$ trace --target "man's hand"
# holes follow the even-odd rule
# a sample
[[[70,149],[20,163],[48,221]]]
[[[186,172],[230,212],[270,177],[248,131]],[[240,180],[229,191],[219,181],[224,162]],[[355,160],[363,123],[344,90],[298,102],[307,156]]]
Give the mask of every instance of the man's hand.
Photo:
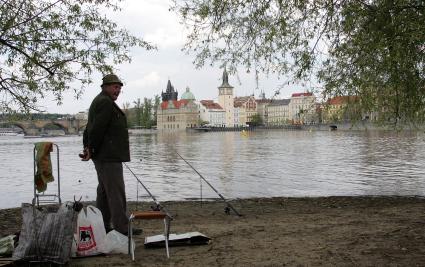
[[[91,156],[90,150],[88,148],[84,148],[83,153],[80,153],[79,156],[80,157],[82,161],[86,161],[90,160]]]

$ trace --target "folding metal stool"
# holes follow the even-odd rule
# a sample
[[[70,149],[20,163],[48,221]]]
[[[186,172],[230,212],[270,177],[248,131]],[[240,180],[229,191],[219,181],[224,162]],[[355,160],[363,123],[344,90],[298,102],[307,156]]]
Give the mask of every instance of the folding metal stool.
[[[164,235],[166,251],[167,258],[169,258],[169,246],[168,246],[170,226],[171,219],[169,215],[166,213],[162,211],[134,211],[136,212],[132,212],[129,218],[128,241],[128,252],[134,262],[135,259],[133,243],[133,234],[132,232],[133,228],[132,223],[133,225],[134,220],[144,220],[163,219],[164,225]]]

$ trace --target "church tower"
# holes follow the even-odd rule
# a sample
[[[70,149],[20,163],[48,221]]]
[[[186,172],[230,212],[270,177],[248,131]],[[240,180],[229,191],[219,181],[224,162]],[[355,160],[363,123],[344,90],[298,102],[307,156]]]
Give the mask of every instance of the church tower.
[[[222,81],[222,85],[218,87],[219,91],[219,94],[218,101],[220,105],[225,111],[225,119],[226,127],[233,127],[234,125],[234,102],[233,87],[229,84],[228,79],[228,74],[225,66],[223,73]]]
[[[161,94],[163,103],[164,102],[171,100],[177,100],[178,96],[178,92],[174,90],[174,88],[171,84],[170,80],[168,80],[166,91],[165,94],[163,91]]]

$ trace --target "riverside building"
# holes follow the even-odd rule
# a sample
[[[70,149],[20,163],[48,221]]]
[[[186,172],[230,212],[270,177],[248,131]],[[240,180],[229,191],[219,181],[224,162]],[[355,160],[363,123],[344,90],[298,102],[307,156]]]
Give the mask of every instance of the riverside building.
[[[252,116],[253,116],[258,113],[257,110],[257,104],[254,96],[250,96],[238,97],[234,98],[234,109],[238,108],[238,124],[234,125],[235,126],[244,126],[248,125],[251,121]]]
[[[316,99],[314,95],[309,92],[304,93],[293,93],[290,100],[289,107],[289,114],[290,118],[293,123],[298,124],[310,123],[314,121],[316,117],[316,102],[315,104]]]
[[[184,130],[188,128],[198,127],[200,119],[199,116],[199,112],[197,104],[195,102],[195,97],[188,87],[185,92],[182,96],[180,100],[178,100],[178,92],[174,88],[169,79],[168,81],[166,91],[161,94],[162,98],[162,102],[158,108],[157,117],[157,130]]]
[[[269,102],[266,108],[267,112],[267,124],[273,126],[281,125],[290,123],[289,107],[290,99],[280,99],[278,100],[273,100]]]
[[[226,122],[225,117],[226,113],[224,109],[217,103],[213,102],[213,100],[201,100],[199,106],[200,118],[202,122],[207,122],[208,127],[209,126],[216,127],[225,127]]]

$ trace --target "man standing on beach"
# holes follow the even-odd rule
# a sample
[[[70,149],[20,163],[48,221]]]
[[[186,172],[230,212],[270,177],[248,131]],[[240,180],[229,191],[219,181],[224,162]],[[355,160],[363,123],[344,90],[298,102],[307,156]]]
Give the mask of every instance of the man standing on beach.
[[[126,117],[124,113],[115,102],[120,94],[123,84],[119,78],[113,74],[109,74],[102,78],[101,92],[94,99],[89,107],[88,122],[83,137],[84,153],[79,155],[83,161],[87,161],[91,158],[94,163],[98,178],[96,205],[102,213],[105,227],[107,232],[113,229],[127,236],[128,232],[128,221],[125,188],[122,162],[126,162],[130,161],[129,140]]]

